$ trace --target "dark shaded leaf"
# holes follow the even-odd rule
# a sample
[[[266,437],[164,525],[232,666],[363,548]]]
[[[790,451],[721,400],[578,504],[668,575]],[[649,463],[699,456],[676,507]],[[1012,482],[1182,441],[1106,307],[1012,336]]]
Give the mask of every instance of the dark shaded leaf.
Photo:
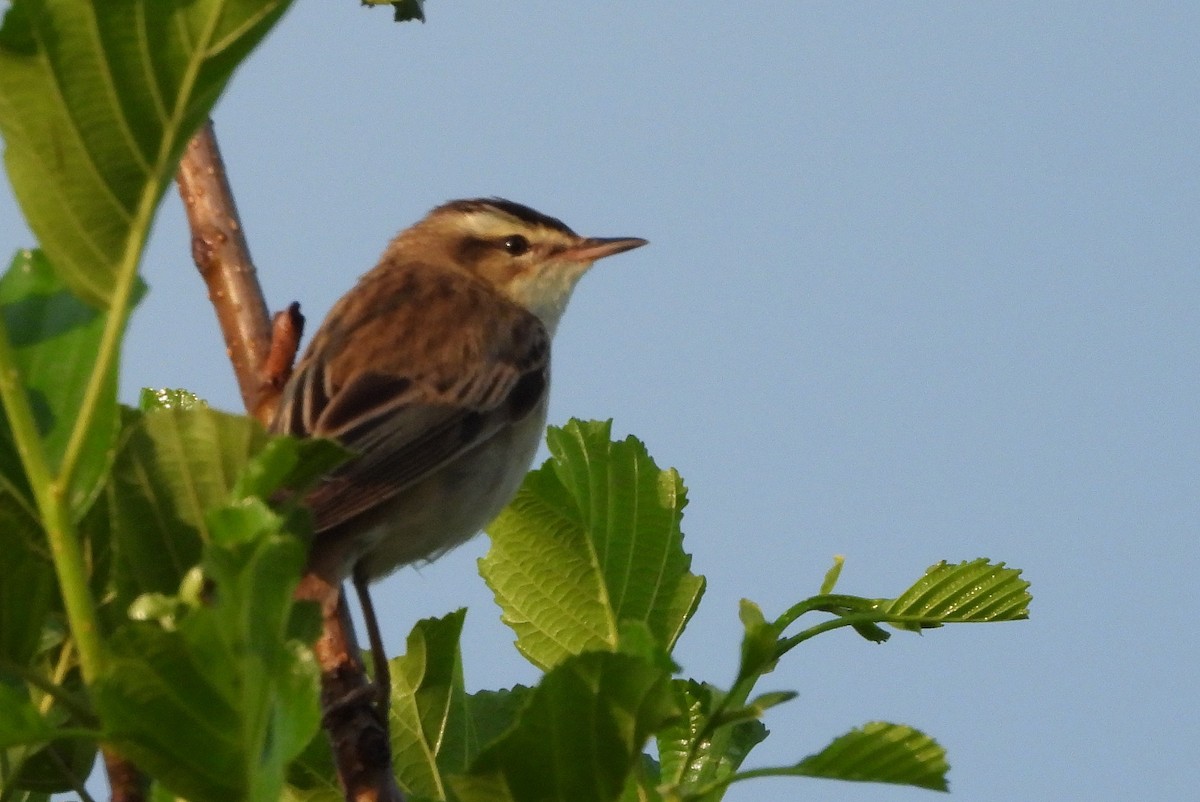
[[[204,569],[213,584],[210,603],[192,607],[172,631],[152,624],[129,624],[111,640],[111,656],[92,692],[110,737],[120,749],[172,791],[195,801],[232,799],[275,799],[281,792],[286,765],[308,744],[317,728],[317,670],[310,651],[287,636],[293,630],[291,597],[305,558],[305,548],[297,538],[278,529],[284,521],[256,498],[215,509],[206,520],[210,541],[205,550]]]
[[[679,712],[670,693],[669,675],[658,667],[627,654],[593,652],[567,658],[546,674],[511,728],[481,753],[467,774],[450,778],[450,784],[462,802],[528,801],[607,802],[621,798],[631,773],[642,763],[642,749],[648,738]]]
[[[107,316],[79,300],[58,278],[41,250],[19,251],[0,282],[0,309],[51,471],[57,471],[69,446],[99,350]],[[81,515],[99,491],[112,458],[119,423],[116,393],[116,367],[114,363],[97,402],[96,413],[84,438],[69,497],[70,507]],[[6,440],[11,439],[4,422]]]
[[[31,511],[12,494],[0,492],[0,659],[0,666],[5,662],[25,667],[38,648],[48,614],[56,603],[57,583],[41,527]]]

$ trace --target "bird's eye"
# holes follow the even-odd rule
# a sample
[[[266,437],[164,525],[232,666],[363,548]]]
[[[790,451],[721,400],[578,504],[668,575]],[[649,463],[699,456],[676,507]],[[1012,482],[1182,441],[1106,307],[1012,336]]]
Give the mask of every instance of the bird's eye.
[[[530,246],[529,242],[523,235],[510,235],[504,240],[503,245],[504,249],[512,256],[519,256],[527,252]]]

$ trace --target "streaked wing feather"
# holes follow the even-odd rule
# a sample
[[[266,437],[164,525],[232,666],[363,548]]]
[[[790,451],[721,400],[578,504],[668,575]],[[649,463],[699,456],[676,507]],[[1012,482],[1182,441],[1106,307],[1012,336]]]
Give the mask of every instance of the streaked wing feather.
[[[397,414],[401,417],[420,418],[432,424],[418,437],[396,442],[396,447],[392,449],[386,436],[377,438],[378,445],[350,462],[323,481],[311,492],[307,500],[315,516],[316,531],[320,532],[332,529],[384,503],[420,479],[494,434],[499,427],[509,422],[508,416],[499,409],[483,415],[449,408],[412,407]]]
[[[333,438],[358,454],[317,486],[308,497],[318,532],[332,529],[382,504],[425,476],[492,437],[500,429],[524,417],[540,400],[546,388],[549,352],[547,335],[539,323],[532,322],[504,356],[478,365],[442,392],[411,377],[366,371],[328,397],[323,375],[295,376],[296,386],[302,397],[285,399],[280,430],[290,430],[292,421],[308,430],[309,435]]]
[[[333,528],[392,498],[418,480],[494,435],[499,428],[514,421],[507,406],[499,404],[484,408],[407,402],[401,405],[385,404],[373,414],[358,419],[337,439],[359,455],[318,485],[310,494],[308,502],[314,513],[318,532]]]

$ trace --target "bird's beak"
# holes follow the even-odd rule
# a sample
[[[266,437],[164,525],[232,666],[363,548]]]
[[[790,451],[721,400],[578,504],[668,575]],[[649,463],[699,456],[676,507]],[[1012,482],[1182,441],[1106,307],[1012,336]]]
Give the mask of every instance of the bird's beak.
[[[588,263],[613,255],[646,245],[648,241],[644,239],[624,237],[625,238],[584,238],[575,245],[567,250],[566,255],[573,261]]]

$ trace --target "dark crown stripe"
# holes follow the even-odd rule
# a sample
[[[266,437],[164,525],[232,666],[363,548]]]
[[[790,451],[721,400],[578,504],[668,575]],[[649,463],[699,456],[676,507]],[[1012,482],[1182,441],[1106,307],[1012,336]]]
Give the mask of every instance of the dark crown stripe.
[[[536,225],[574,235],[576,233],[559,219],[541,213],[527,206],[501,198],[488,198],[468,199],[451,201],[432,210],[430,214],[449,212],[471,213],[492,210],[498,210],[531,225]]]

